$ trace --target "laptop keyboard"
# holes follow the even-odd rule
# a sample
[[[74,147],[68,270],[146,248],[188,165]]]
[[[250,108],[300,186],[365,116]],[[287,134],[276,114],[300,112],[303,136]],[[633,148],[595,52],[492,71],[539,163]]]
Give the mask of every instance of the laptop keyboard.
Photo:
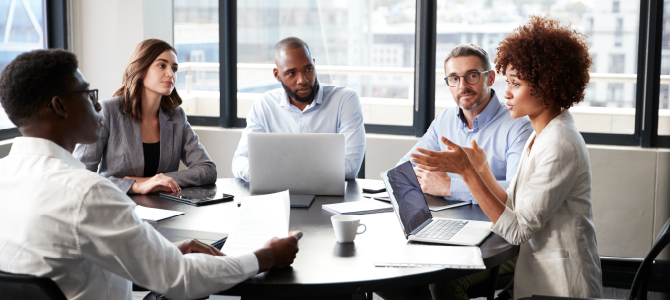
[[[469,221],[453,220],[439,219],[435,219],[431,222],[418,233],[414,236],[421,238],[435,239],[444,240],[449,240],[465,226]]]

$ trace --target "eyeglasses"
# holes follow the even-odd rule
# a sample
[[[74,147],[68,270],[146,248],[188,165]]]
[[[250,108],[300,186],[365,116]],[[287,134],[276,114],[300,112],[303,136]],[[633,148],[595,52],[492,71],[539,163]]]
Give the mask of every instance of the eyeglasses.
[[[88,90],[74,91],[67,93],[59,95],[57,96],[64,96],[76,93],[88,93],[88,95],[90,99],[93,103],[96,103],[98,99],[98,89],[94,89],[92,90]]]
[[[458,76],[454,75],[443,78],[449,87],[457,87],[460,83],[461,79],[460,78],[462,77],[466,80],[464,81],[470,85],[473,85],[478,83],[482,74],[489,72],[493,70],[486,70],[488,71],[478,72],[468,72],[463,76]]]

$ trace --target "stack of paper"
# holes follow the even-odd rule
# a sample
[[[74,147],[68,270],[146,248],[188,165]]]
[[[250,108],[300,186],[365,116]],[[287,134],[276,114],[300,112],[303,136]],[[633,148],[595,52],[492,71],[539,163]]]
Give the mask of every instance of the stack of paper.
[[[393,211],[393,207],[390,204],[378,201],[370,200],[363,200],[359,201],[347,202],[342,203],[322,205],[322,208],[327,211],[335,214],[352,215],[368,214],[384,212],[389,212]]]
[[[155,222],[157,221],[184,214],[184,212],[175,211],[159,209],[145,207],[137,205],[135,209],[135,212],[141,219]]]
[[[237,223],[234,230],[228,237],[226,242],[221,250],[224,254],[235,256],[250,253],[263,247],[268,241],[274,237],[283,238],[288,236],[288,232],[290,212],[290,199],[288,190],[281,192],[272,194],[256,196],[249,196],[245,197]]]
[[[485,269],[480,247],[447,246],[427,245],[415,245],[409,244],[403,247],[388,248],[387,251],[380,252],[374,265],[378,267],[422,268],[420,267],[442,268],[465,269]]]

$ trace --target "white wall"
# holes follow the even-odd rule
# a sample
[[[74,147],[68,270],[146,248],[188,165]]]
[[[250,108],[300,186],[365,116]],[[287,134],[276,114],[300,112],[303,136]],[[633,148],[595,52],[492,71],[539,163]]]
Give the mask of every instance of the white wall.
[[[172,0],[116,0],[112,1],[100,0],[70,0],[70,50],[78,56],[80,69],[92,88],[97,88],[101,99],[110,98],[121,85],[122,76],[131,54],[136,45],[147,38],[160,38],[173,45],[173,9]]]
[[[94,0],[71,0],[71,22],[72,34],[71,39],[72,51],[77,55],[82,73],[93,88],[97,88],[101,99],[109,98],[120,86],[124,69],[135,46],[143,40],[144,34],[142,1],[132,0],[118,0],[114,1]]]

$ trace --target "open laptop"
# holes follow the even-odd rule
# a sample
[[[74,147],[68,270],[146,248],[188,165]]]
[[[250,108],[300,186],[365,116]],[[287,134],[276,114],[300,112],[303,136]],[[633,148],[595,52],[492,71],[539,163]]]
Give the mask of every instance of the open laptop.
[[[277,192],[289,189],[290,195],[344,195],[346,191],[345,172],[345,153],[344,135],[340,134],[314,133],[250,133],[248,137],[250,193],[255,194],[264,194]]]
[[[386,186],[392,205],[407,239],[413,241],[445,244],[475,246],[480,244],[491,232],[492,222],[439,218],[433,218],[430,211],[417,178],[409,161],[382,173],[382,178]]]

